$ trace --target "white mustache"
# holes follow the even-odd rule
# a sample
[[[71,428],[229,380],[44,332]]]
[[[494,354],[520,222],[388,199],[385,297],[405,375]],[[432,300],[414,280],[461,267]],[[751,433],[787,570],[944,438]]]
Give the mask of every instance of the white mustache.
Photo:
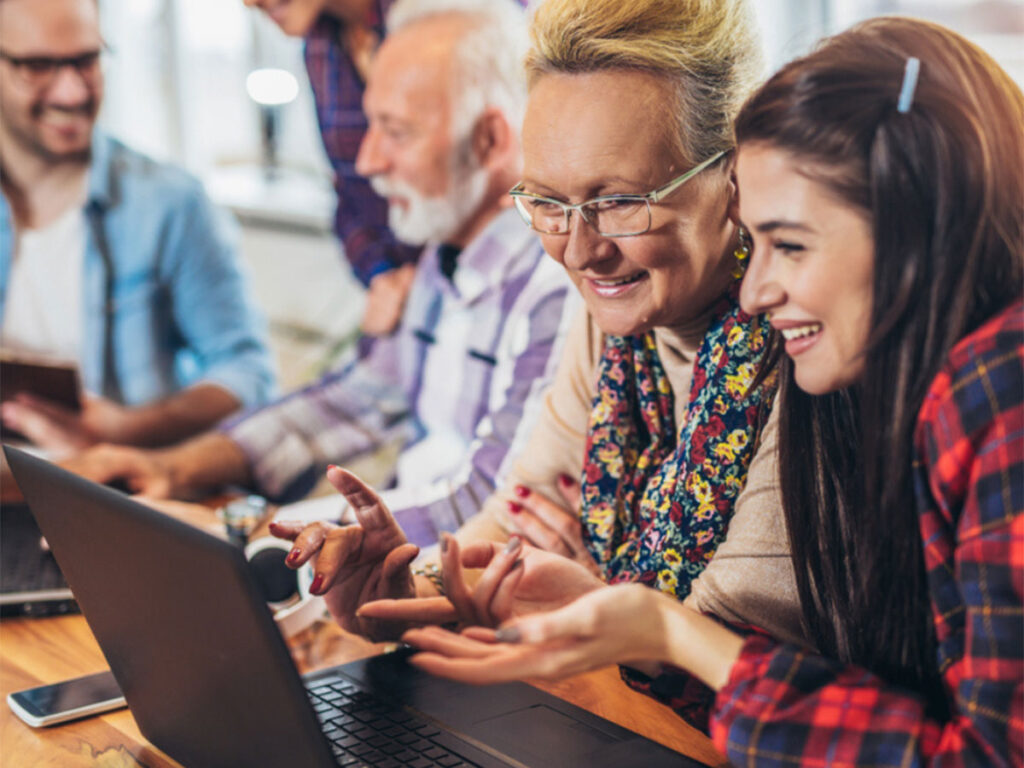
[[[394,197],[402,197],[407,199],[420,197],[419,193],[409,185],[403,182],[390,180],[383,176],[377,175],[369,178],[372,189],[380,196],[385,198]]]
[[[449,189],[447,193],[435,196],[426,196],[406,181],[378,175],[369,178],[372,189],[380,196],[386,198],[400,198],[404,205],[388,205],[389,226],[400,241],[413,245],[420,245],[432,240],[441,240],[454,234],[474,212],[485,194],[487,175],[483,169],[470,170],[452,169],[449,174]]]

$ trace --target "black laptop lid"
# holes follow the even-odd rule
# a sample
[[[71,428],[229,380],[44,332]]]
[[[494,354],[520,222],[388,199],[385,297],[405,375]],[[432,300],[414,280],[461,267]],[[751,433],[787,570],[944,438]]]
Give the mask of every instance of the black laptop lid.
[[[4,450],[17,481],[115,675],[142,733],[155,745],[187,766],[331,766],[335,764],[289,653],[260,594],[246,574],[247,564],[241,551],[226,542],[7,445]]]

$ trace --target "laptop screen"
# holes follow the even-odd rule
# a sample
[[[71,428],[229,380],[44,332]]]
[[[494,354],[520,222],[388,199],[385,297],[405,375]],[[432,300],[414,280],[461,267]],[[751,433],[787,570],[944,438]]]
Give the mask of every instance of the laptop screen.
[[[51,552],[43,546],[42,535],[27,504],[3,504],[0,508],[0,615],[50,615],[77,610],[72,594]]]

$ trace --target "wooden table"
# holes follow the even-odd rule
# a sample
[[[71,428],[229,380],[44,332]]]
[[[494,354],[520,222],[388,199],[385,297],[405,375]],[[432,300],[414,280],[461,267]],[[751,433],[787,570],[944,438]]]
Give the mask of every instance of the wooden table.
[[[0,707],[0,764],[3,768],[52,766],[56,768],[75,768],[82,766],[113,768],[179,766],[144,739],[128,709],[48,728],[34,729],[21,722],[3,701]],[[0,620],[0,694],[4,699],[12,691],[100,671],[107,665],[91,632],[82,616],[67,616],[50,618]],[[726,765],[707,738],[680,720],[670,709],[626,687],[619,678],[616,669],[608,668],[555,683],[538,686],[564,699],[710,765]],[[355,660],[372,654],[383,648],[348,634],[329,622],[322,622],[289,642],[298,668],[302,672]]]

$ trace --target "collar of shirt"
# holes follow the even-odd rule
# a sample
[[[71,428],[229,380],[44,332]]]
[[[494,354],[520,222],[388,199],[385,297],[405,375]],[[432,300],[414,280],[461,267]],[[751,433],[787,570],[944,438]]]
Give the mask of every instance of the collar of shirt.
[[[425,248],[423,258],[429,260],[432,273],[431,277],[437,289],[449,293],[453,292],[466,303],[474,301],[489,288],[500,283],[505,274],[515,266],[503,254],[525,252],[527,241],[535,238],[531,229],[524,225],[517,212],[510,208],[497,215],[477,237],[465,247],[459,255],[457,265],[452,280],[448,280],[441,270],[438,244],[430,244]]]
[[[451,280],[458,265],[458,257],[461,251],[461,247],[445,243],[443,243],[437,246],[440,268],[442,273]]]
[[[111,164],[112,146],[107,136],[97,129],[93,134],[91,145],[91,153],[87,195],[87,205],[94,204],[104,208],[108,207],[116,201],[116,174]]]

